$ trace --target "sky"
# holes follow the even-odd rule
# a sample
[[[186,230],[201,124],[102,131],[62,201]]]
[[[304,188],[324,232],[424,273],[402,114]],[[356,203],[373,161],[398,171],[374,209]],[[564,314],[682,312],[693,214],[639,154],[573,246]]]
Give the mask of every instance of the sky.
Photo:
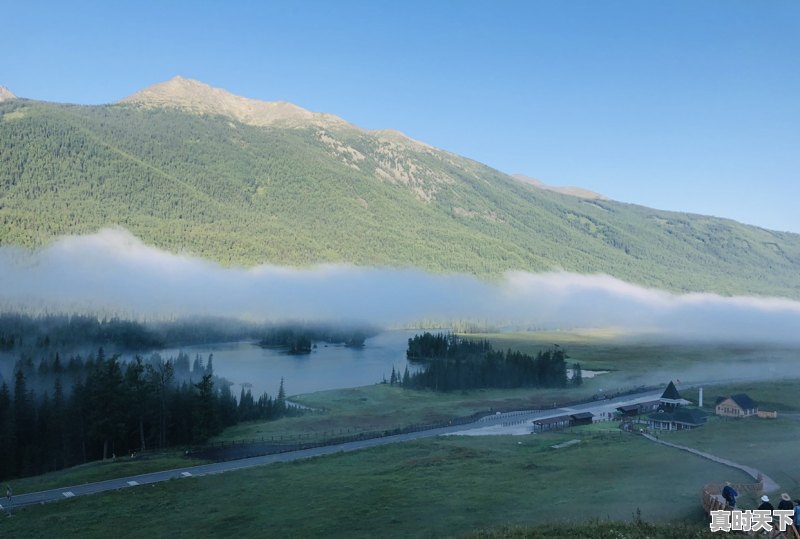
[[[800,3],[795,0],[585,1],[291,1],[45,2],[0,0],[0,83],[20,97],[91,105],[116,101],[146,86],[180,75],[256,99],[290,101],[310,110],[332,113],[367,129],[393,128],[432,145],[475,159],[508,173],[523,173],[552,185],[578,185],[618,200],[657,208],[715,215],[778,230],[800,232],[800,98]]]

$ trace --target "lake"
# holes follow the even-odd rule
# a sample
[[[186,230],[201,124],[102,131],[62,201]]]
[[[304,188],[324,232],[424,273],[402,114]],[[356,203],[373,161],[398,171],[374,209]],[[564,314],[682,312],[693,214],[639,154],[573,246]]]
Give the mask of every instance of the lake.
[[[405,356],[408,340],[420,331],[386,331],[366,340],[362,349],[318,342],[317,348],[307,355],[290,355],[276,348],[262,348],[254,342],[223,343],[156,350],[165,359],[177,356],[180,351],[187,353],[192,362],[197,354],[206,362],[209,354],[213,352],[213,367],[216,375],[227,379],[233,383],[232,392],[238,397],[242,384],[252,384],[251,391],[255,398],[266,392],[273,396],[277,395],[281,378],[284,378],[284,384],[287,395],[296,395],[324,390],[354,387],[380,383],[384,378],[389,379],[393,366],[401,375],[407,365],[412,369]]]

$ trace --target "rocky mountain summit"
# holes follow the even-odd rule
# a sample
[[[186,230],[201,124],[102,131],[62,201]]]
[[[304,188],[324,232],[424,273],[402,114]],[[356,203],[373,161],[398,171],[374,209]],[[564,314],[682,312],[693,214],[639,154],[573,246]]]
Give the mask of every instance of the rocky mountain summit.
[[[16,97],[9,89],[4,86],[0,86],[0,102],[10,100],[16,99]]]

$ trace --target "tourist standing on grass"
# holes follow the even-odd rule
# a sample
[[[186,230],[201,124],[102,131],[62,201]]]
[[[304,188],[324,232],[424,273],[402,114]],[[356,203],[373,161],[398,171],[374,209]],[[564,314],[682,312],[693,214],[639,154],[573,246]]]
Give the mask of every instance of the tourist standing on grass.
[[[778,509],[781,510],[793,510],[794,506],[788,493],[781,493],[781,501],[779,502]]]
[[[11,514],[12,506],[12,497],[13,493],[9,483],[7,485],[6,494],[8,511],[9,515]]]
[[[732,487],[731,483],[726,481],[725,486],[722,491],[722,496],[725,500],[727,504],[731,509],[735,508],[736,504],[736,499],[738,496],[738,492]]]
[[[757,510],[766,510],[770,511],[770,512],[774,510],[774,506],[770,503],[769,498],[767,495],[763,495],[761,498],[762,503],[758,506]]]

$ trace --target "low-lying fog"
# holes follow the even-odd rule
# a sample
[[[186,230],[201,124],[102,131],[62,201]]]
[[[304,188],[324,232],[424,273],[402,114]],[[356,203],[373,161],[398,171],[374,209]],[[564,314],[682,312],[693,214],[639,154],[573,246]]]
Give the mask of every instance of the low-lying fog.
[[[605,275],[583,275],[561,272],[537,274],[511,271],[495,283],[464,275],[438,275],[412,269],[370,268],[328,264],[302,269],[264,265],[251,268],[227,268],[199,258],[169,253],[146,245],[124,230],[112,229],[91,235],[62,238],[44,249],[30,250],[8,246],[0,248],[0,306],[6,309],[126,313],[135,316],[209,315],[242,317],[275,321],[290,319],[365,322],[387,326],[400,326],[424,320],[464,320],[565,329],[575,328],[614,327],[629,333],[656,335],[666,338],[741,341],[800,342],[800,302],[778,298],[724,297],[713,294],[675,294],[630,284]]]

